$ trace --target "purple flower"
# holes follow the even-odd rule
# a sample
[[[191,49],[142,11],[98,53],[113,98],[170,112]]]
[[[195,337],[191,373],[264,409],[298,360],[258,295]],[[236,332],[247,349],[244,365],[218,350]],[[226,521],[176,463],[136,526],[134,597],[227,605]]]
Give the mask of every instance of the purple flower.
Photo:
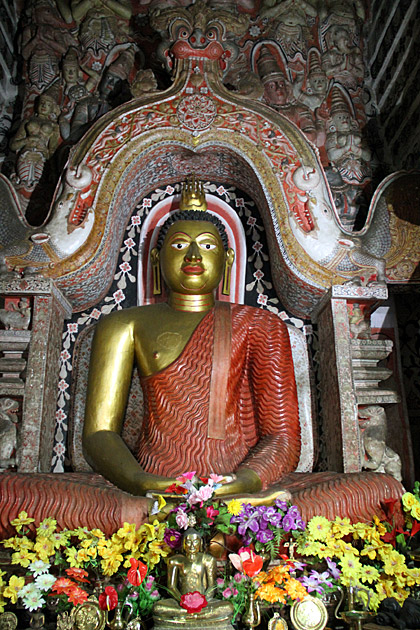
[[[175,549],[179,547],[181,543],[182,535],[180,531],[170,528],[169,528],[165,530],[164,535],[164,540],[167,545],[172,549]]]
[[[287,502],[283,500],[277,499],[275,501],[275,506],[276,504],[277,508],[285,512],[287,509]]]
[[[264,544],[273,539],[274,538],[274,534],[271,530],[267,529],[264,530],[259,530],[261,531],[257,532],[256,537],[257,541]]]
[[[306,524],[302,519],[303,518],[298,518],[296,521],[295,525],[295,529],[305,530]]]
[[[337,564],[328,557],[327,556],[326,560],[328,568],[332,578],[338,580],[341,574],[340,570],[337,568]]]
[[[281,528],[282,526],[283,514],[277,512],[270,517],[270,524],[274,526],[276,528]]]
[[[151,592],[150,597],[151,595],[151,598],[155,599],[159,599],[160,597],[159,591],[156,588],[155,590]]]
[[[288,532],[294,529],[296,524],[295,519],[292,515],[288,514],[290,513],[288,511],[283,518],[282,526],[285,532]]]
[[[144,581],[143,583],[145,590],[149,591],[152,589],[155,578],[153,576],[149,575]]]
[[[311,574],[310,576],[302,576],[299,580],[307,590],[309,593],[315,591],[320,594],[324,593],[323,592],[323,588],[319,583],[317,577]]]
[[[294,518],[294,519],[299,518],[301,518],[301,515],[297,506],[291,505],[287,512],[287,515]]]
[[[137,591],[133,591],[133,592],[129,594],[129,596],[130,598],[135,600],[136,599],[139,597],[139,593]]]

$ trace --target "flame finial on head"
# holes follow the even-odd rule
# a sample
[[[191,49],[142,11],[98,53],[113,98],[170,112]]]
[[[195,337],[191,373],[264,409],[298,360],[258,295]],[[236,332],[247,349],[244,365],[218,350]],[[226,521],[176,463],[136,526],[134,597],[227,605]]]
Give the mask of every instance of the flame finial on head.
[[[203,183],[197,180],[193,173],[182,185],[181,190],[181,196],[179,208],[181,211],[188,210],[192,210],[206,212],[207,208]]]

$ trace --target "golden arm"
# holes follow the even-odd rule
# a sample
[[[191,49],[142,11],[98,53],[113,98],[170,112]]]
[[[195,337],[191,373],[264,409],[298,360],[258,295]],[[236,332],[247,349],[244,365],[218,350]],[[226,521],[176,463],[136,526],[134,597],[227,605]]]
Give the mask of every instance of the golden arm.
[[[130,387],[135,352],[134,323],[127,312],[118,312],[105,318],[98,323],[93,342],[91,355],[83,437],[83,450],[88,463],[98,472],[121,489],[136,495],[143,495],[149,490],[161,492],[171,484],[174,480],[147,473],[143,470],[122,439],[121,433],[127,399]]]

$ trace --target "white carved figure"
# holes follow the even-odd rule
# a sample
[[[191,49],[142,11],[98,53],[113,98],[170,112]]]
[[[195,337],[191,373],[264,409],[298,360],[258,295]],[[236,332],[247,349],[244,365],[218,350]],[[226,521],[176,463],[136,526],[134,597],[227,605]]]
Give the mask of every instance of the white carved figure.
[[[92,173],[88,167],[82,164],[75,168],[68,168],[61,188],[61,192],[54,203],[51,220],[42,228],[49,237],[49,244],[59,253],[65,256],[69,256],[82,246],[89,235],[94,223],[94,211],[89,211],[85,219],[81,225],[77,226],[69,223],[69,216],[78,192],[88,187],[92,180]]]
[[[371,339],[371,330],[370,323],[369,319],[365,317],[365,315],[360,306],[360,305],[356,303],[352,305],[352,311],[349,315],[349,319],[350,331],[353,338],[358,339]]]
[[[0,309],[0,320],[4,325],[7,330],[27,330],[30,322],[31,314],[30,302],[28,298],[22,298],[19,302],[19,306],[16,306],[12,301],[9,308],[5,309]]]
[[[16,415],[19,408],[19,404],[17,401],[10,398],[2,398],[0,401],[0,471],[6,469],[15,464],[15,459],[14,455],[17,443],[17,430],[16,425],[18,420]]]
[[[386,412],[382,406],[372,405],[358,410],[359,424],[361,430],[360,445],[360,453],[363,468],[376,472],[389,474],[399,481],[402,481],[401,468],[401,460],[398,454],[386,445],[387,433],[387,425]]]

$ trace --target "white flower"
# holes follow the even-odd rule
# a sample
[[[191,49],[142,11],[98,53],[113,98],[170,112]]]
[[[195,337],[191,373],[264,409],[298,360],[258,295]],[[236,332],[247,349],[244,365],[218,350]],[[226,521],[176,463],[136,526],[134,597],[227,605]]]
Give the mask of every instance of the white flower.
[[[24,597],[28,596],[35,592],[36,593],[40,593],[39,589],[38,588],[34,582],[27,584],[21,588],[18,592],[18,596],[23,598]]]
[[[41,560],[39,560],[32,562],[29,566],[29,570],[32,572],[35,577],[39,575],[47,572],[50,567],[50,563],[46,563]]]
[[[35,583],[40,590],[43,591],[48,591],[56,581],[56,577],[48,573],[40,575],[35,579]]]
[[[30,611],[36,610],[40,608],[45,604],[45,600],[42,596],[42,592],[38,590],[34,590],[30,594],[22,598],[22,602],[25,608],[26,608]]]
[[[192,514],[191,513],[188,517],[188,526],[193,528],[197,521],[196,517]]]

